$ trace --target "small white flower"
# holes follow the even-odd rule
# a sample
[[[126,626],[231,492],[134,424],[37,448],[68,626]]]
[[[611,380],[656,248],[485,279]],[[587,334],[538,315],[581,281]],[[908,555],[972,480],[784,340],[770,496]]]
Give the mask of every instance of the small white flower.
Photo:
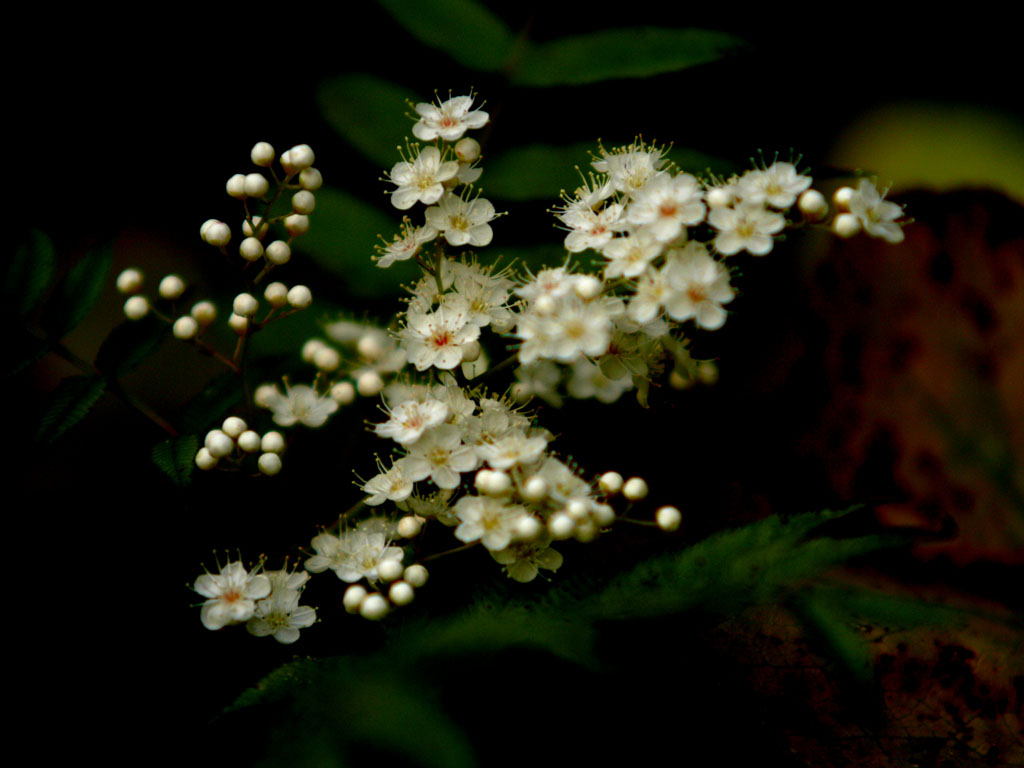
[[[441,152],[435,146],[428,146],[417,153],[411,162],[407,161],[396,163],[389,174],[389,180],[398,187],[391,194],[391,203],[400,210],[409,209],[418,202],[428,205],[436,203],[444,193],[444,183],[456,176],[459,170],[459,163],[455,161],[442,162]]]
[[[203,574],[195,581],[194,590],[206,599],[201,609],[201,621],[206,628],[215,630],[227,625],[246,621],[253,616],[255,609],[255,601],[265,597],[271,593],[271,581],[266,575],[248,571],[240,562],[229,562],[221,568],[220,574]]]
[[[455,489],[461,481],[460,473],[475,470],[480,463],[472,447],[462,443],[462,429],[450,424],[444,424],[428,431],[414,444],[409,449],[409,455],[402,460],[405,472],[414,482],[430,478],[439,489]]]
[[[369,495],[365,502],[368,506],[377,506],[389,500],[396,502],[403,501],[411,495],[413,487],[413,480],[406,471],[404,464],[406,460],[402,459],[394,463],[391,469],[384,471],[383,466],[379,467],[382,471],[364,484],[361,489]]]
[[[665,243],[672,241],[685,231],[686,226],[698,224],[703,220],[706,208],[701,198],[701,192],[697,179],[689,174],[681,173],[675,176],[660,174],[654,177],[641,189],[637,191],[625,215],[631,223],[642,226],[659,241]]]
[[[900,226],[896,221],[904,214],[900,205],[884,200],[884,193],[880,194],[875,186],[867,179],[861,179],[859,187],[849,199],[849,210],[859,221],[866,233],[874,237],[880,237],[891,243],[903,242],[904,234]]]
[[[709,223],[720,232],[714,240],[715,249],[724,256],[732,255],[744,250],[756,256],[764,256],[772,250],[773,240],[771,236],[781,231],[785,226],[785,218],[780,214],[766,209],[762,204],[744,202],[733,208],[725,207],[713,208],[708,217]]]
[[[246,622],[246,629],[255,636],[264,636],[271,635],[281,644],[290,644],[298,641],[300,629],[310,627],[316,620],[316,611],[312,607],[299,605],[299,595],[286,593],[279,595],[275,593],[257,604],[254,615]]]
[[[455,532],[456,538],[467,543],[480,540],[487,549],[493,551],[503,550],[510,544],[518,523],[522,517],[529,514],[524,507],[517,505],[510,505],[503,499],[487,496],[465,496],[456,503],[454,510],[461,522]]]
[[[427,225],[443,234],[448,243],[454,246],[470,245],[480,247],[488,245],[493,237],[493,231],[489,224],[497,215],[492,204],[484,198],[478,197],[469,201],[449,193],[440,198],[437,204],[427,209],[425,215]]]
[[[376,246],[377,255],[375,257],[376,265],[381,268],[386,268],[390,266],[396,261],[403,261],[413,258],[419,251],[424,244],[431,241],[437,237],[438,231],[430,226],[414,227],[407,217],[403,222],[400,234],[394,236],[392,242]]]
[[[285,427],[300,423],[312,428],[321,427],[338,408],[338,403],[329,396],[321,396],[309,386],[299,385],[292,387],[286,385],[286,395],[281,395],[275,391],[276,397],[270,396],[263,399],[267,407],[273,411],[273,419],[276,424]]]
[[[443,370],[451,370],[462,362],[464,345],[479,338],[480,326],[467,323],[468,305],[461,297],[453,296],[432,313],[414,312],[411,306],[407,316],[407,325],[401,332],[402,347],[406,350],[409,362],[421,371],[433,366]]]
[[[672,292],[665,302],[666,313],[678,322],[693,318],[698,326],[710,330],[719,329],[724,323],[727,315],[720,305],[732,301],[735,295],[729,284],[729,273],[721,263],[712,258],[703,244],[694,242],[682,250],[672,253],[666,264],[665,271]]]
[[[812,179],[808,176],[797,173],[795,166],[787,162],[777,162],[763,170],[754,170],[746,172],[737,182],[737,193],[744,201],[766,204],[778,210],[786,210],[794,204],[799,194],[806,190],[812,184]]]
[[[555,571],[563,564],[563,556],[555,550],[550,548],[550,539],[546,536],[544,540],[532,543],[515,543],[500,551],[494,551],[490,553],[493,559],[505,566],[505,570],[512,579],[522,583],[527,583],[535,579],[541,569]]]
[[[438,138],[448,142],[458,141],[468,129],[477,129],[483,127],[489,120],[489,113],[479,110],[472,110],[474,95],[450,98],[440,104],[420,103],[415,106],[415,110],[421,117],[412,129],[413,136],[423,141],[433,141]]]
[[[647,184],[650,179],[666,165],[665,151],[652,145],[645,145],[642,140],[637,140],[631,145],[614,149],[610,153],[601,147],[602,157],[593,161],[592,165],[594,169],[609,176],[614,189],[632,196]]]
[[[390,418],[387,422],[376,425],[374,431],[382,437],[390,438],[402,445],[408,445],[416,442],[427,429],[444,423],[450,414],[448,404],[431,399],[423,401],[406,400],[391,409]]]

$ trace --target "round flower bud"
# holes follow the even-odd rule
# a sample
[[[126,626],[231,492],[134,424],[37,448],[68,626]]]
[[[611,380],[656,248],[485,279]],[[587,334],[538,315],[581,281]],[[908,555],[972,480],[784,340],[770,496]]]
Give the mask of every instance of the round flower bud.
[[[566,504],[565,511],[572,519],[579,521],[587,517],[588,509],[588,505],[582,499],[572,499]]]
[[[597,297],[602,292],[602,282],[597,278],[591,275],[582,275],[575,280],[573,285],[574,291],[578,297],[586,301]]]
[[[845,239],[850,238],[858,234],[861,228],[861,224],[858,218],[854,214],[848,213],[841,213],[834,218],[832,225],[832,230],[838,236]]]
[[[548,492],[548,484],[544,479],[538,475],[533,475],[526,480],[523,485],[520,493],[524,500],[531,502],[538,502],[547,498]]]
[[[209,244],[216,247],[221,247],[225,246],[230,242],[231,236],[231,232],[229,226],[222,221],[211,220],[206,224],[201,232],[205,241]]]
[[[709,189],[705,195],[705,201],[709,207],[714,208],[727,206],[732,203],[733,197],[731,193],[725,189],[716,186],[715,188]]]
[[[481,347],[478,341],[473,340],[461,346],[463,353],[462,359],[463,363],[471,363],[476,361],[479,359],[481,352]]]
[[[471,163],[480,158],[481,148],[478,141],[469,137],[465,137],[458,141],[455,146],[456,157],[462,162]]]
[[[216,318],[216,307],[211,301],[202,301],[195,304],[191,309],[190,313],[201,325],[206,326],[210,325]]]
[[[186,288],[185,283],[181,277],[177,275],[172,274],[164,277],[159,285],[158,292],[161,297],[168,300],[175,300],[183,294]]]
[[[172,327],[173,335],[180,340],[188,340],[193,338],[197,335],[199,328],[199,324],[193,316],[185,315],[176,319]]]
[[[124,294],[133,294],[140,290],[143,282],[143,275],[141,271],[132,267],[121,272],[118,277],[116,282],[117,290]]]
[[[248,319],[249,318],[232,313],[228,320],[229,327],[238,335],[244,335],[248,329]]]
[[[336,384],[331,388],[330,395],[339,405],[347,405],[352,403],[356,396],[355,386],[350,381],[343,381]]]
[[[233,310],[236,315],[246,317],[250,317],[256,313],[258,309],[258,302],[251,294],[245,293],[241,293],[236,296],[233,302]]]
[[[663,530],[669,532],[677,530],[681,523],[681,513],[675,506],[665,506],[658,509],[655,517],[658,527]]]
[[[381,593],[374,593],[366,596],[362,601],[360,605],[359,612],[364,618],[375,621],[383,619],[389,611],[389,605],[387,600]]]
[[[207,233],[210,227],[219,221],[215,219],[207,219],[201,226],[200,230],[200,234],[201,238],[204,242],[207,241]]]
[[[422,531],[422,523],[418,517],[412,515],[408,515],[401,518],[398,523],[397,530],[398,535],[402,538],[414,538]]]
[[[248,237],[257,236],[260,240],[265,236],[269,228],[269,224],[263,222],[262,216],[252,216],[252,224],[247,220],[243,222],[242,226],[243,234]],[[254,227],[259,232],[254,231]]]
[[[375,396],[381,392],[384,386],[384,382],[380,376],[376,371],[366,371],[359,376],[356,383],[356,388],[359,394],[365,397],[371,397]]]
[[[275,240],[267,246],[265,253],[266,260],[275,265],[282,265],[286,263],[290,260],[291,254],[290,246],[286,242],[279,240]]]
[[[299,176],[299,182],[303,189],[313,191],[317,190],[322,186],[323,180],[322,174],[315,168],[311,167],[302,170]]]
[[[287,298],[289,304],[296,309],[304,309],[310,306],[312,302],[312,297],[310,289],[304,285],[295,285],[288,291]]]
[[[246,194],[250,197],[261,198],[266,195],[269,189],[269,182],[262,174],[254,172],[249,174],[244,177],[244,189]]]
[[[213,468],[218,464],[218,459],[212,456],[206,446],[199,449],[195,458],[195,463],[198,468],[205,471]]]
[[[227,180],[226,188],[227,194],[232,197],[238,199],[243,199],[247,197],[246,188],[246,176],[243,174],[235,174]]]
[[[833,202],[839,210],[848,211],[850,202],[855,194],[855,190],[852,187],[844,186],[837,189],[833,195]]]
[[[554,313],[558,307],[557,301],[551,296],[547,294],[542,294],[532,303],[532,308],[537,314],[546,316]]]
[[[270,431],[263,435],[260,445],[261,450],[267,453],[278,453],[282,452],[285,446],[285,440],[282,434],[276,431]]]
[[[357,350],[362,356],[371,361],[379,359],[384,353],[384,348],[379,339],[375,334],[368,333],[361,336],[357,343]]]
[[[591,510],[591,519],[598,525],[602,527],[610,526],[615,521],[616,517],[614,509],[608,504],[595,504]]]
[[[589,543],[596,539],[599,533],[598,529],[591,521],[582,521],[577,525],[573,531],[573,538],[582,543]]]
[[[307,340],[301,349],[300,356],[305,363],[313,363],[316,354],[320,349],[325,347],[327,345],[320,339],[315,338]]]
[[[285,284],[278,282],[274,282],[267,286],[264,293],[264,297],[271,306],[275,308],[284,307],[287,303],[287,297],[288,289]]]
[[[294,194],[292,199],[293,209],[297,214],[309,214],[314,211],[316,202],[314,194],[307,190],[300,190]]]
[[[212,430],[205,435],[204,445],[212,456],[217,459],[222,458],[230,454],[234,450],[235,444],[233,439],[221,430]]]
[[[818,221],[825,217],[828,210],[828,204],[823,194],[816,189],[808,189],[799,196],[798,203],[798,207],[802,214],[808,219],[812,221]]]
[[[404,574],[404,580],[412,586],[416,588],[421,588],[427,582],[429,575],[427,570],[422,564],[413,564],[406,568]]]
[[[716,384],[719,378],[719,371],[717,365],[712,361],[702,361],[697,365],[696,374],[701,383],[710,386]]]
[[[400,560],[392,558],[381,561],[378,565],[378,575],[382,580],[390,582],[399,579],[403,574],[404,569]]]
[[[231,438],[236,439],[246,430],[248,425],[242,418],[236,416],[232,416],[225,419],[222,425],[221,430]]]
[[[124,313],[129,320],[139,320],[146,316],[150,309],[149,301],[143,296],[132,296],[124,303]]]
[[[313,363],[320,371],[329,372],[336,370],[340,366],[341,358],[337,350],[324,344],[320,349],[317,350],[313,357]]]
[[[685,376],[677,370],[673,369],[670,374],[669,379],[669,384],[673,389],[680,390],[684,390],[693,386],[693,379]]]
[[[391,602],[397,606],[403,606],[412,602],[414,598],[414,588],[405,581],[396,581],[391,585],[388,595]]]
[[[308,232],[310,221],[308,215],[296,214],[288,215],[284,220],[284,225],[288,232],[293,236],[300,236]]]
[[[537,518],[532,515],[527,514],[522,516],[516,522],[514,532],[517,539],[521,541],[535,541],[540,535],[543,528],[542,524]]]
[[[624,481],[622,475],[617,472],[612,471],[602,474],[599,480],[599,489],[606,494],[612,495],[618,493],[622,490]]]
[[[247,453],[255,453],[261,451],[261,440],[259,434],[252,430],[245,430],[237,437],[237,443],[240,449]]]
[[[272,145],[267,142],[259,142],[253,146],[250,156],[254,165],[261,167],[269,167],[273,162],[275,155],[275,151]]]
[[[548,521],[548,530],[553,539],[566,539],[572,536],[577,523],[567,514],[563,512],[558,512],[551,517]]]
[[[276,386],[272,384],[263,384],[256,389],[253,395],[254,403],[258,406],[264,408],[269,408],[271,403],[279,399],[281,395]]]
[[[312,166],[315,160],[314,153],[308,144],[303,144],[292,147],[288,152],[289,156],[289,161],[293,168],[300,171]]]
[[[353,614],[359,612],[361,606],[367,595],[367,590],[361,584],[353,584],[346,589],[343,599],[343,604],[346,611]]]
[[[646,497],[649,489],[646,482],[642,478],[634,477],[626,481],[623,487],[622,492],[625,498],[630,501],[638,501]]]
[[[259,260],[263,255],[264,249],[260,240],[255,237],[246,237],[239,246],[239,253],[243,259],[251,262]]]
[[[282,462],[280,456],[275,453],[262,453],[258,460],[258,467],[261,473],[267,476],[273,476],[279,473],[282,467]]]

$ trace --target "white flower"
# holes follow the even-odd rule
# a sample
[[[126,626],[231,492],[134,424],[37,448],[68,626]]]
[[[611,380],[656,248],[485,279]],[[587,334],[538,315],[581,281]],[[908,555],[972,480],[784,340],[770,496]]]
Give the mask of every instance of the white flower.
[[[275,593],[257,604],[254,615],[247,622],[246,629],[255,636],[263,636],[272,635],[281,644],[291,644],[298,640],[300,629],[310,627],[316,620],[316,612],[312,607],[298,605],[299,595],[287,593],[280,594]]]
[[[504,566],[510,578],[522,583],[527,583],[535,579],[541,569],[555,571],[563,564],[563,555],[549,547],[550,539],[532,543],[515,543],[500,551],[491,551],[492,558]]]
[[[731,301],[735,295],[729,284],[729,274],[723,265],[711,257],[704,245],[694,242],[682,250],[671,253],[665,268],[665,273],[672,291],[665,303],[666,314],[679,322],[694,318],[697,326],[710,330],[718,329],[725,323],[726,313],[720,305]]]
[[[338,408],[338,403],[329,396],[319,396],[315,390],[306,385],[286,386],[286,394],[267,398],[265,405],[273,411],[273,419],[276,424],[285,427],[300,423],[312,428],[321,427]]]
[[[389,542],[385,533],[375,529],[375,519],[371,518],[358,526],[354,531],[344,532],[340,538],[340,547],[344,557],[343,561],[334,569],[339,579],[348,583],[353,583],[365,578],[372,583],[378,580],[378,568],[384,560],[402,560],[404,553],[400,547],[389,546]]]
[[[376,425],[375,432],[382,437],[390,438],[402,445],[408,445],[416,442],[427,429],[444,423],[450,414],[448,404],[431,399],[423,401],[405,400],[391,410],[390,419],[386,422]]]
[[[409,362],[421,371],[433,366],[443,370],[451,370],[462,362],[464,345],[479,338],[480,327],[467,322],[469,308],[465,300],[453,295],[434,312],[424,313],[413,311],[411,306],[407,318],[407,325],[401,332],[402,346],[406,351]]]
[[[568,387],[569,393],[578,400],[593,397],[602,402],[609,403],[615,402],[624,392],[633,388],[634,384],[632,376],[624,372],[621,376],[614,378],[607,376],[601,367],[587,359],[583,358],[576,360],[573,364],[572,376],[569,380]]]
[[[456,425],[444,424],[428,431],[414,444],[410,447],[408,456],[401,460],[408,477],[415,481],[420,481],[429,477],[440,489],[452,489],[457,488],[461,480],[460,473],[471,471],[477,468],[479,461],[472,447],[462,443],[462,432]]]
[[[413,487],[413,480],[405,470],[404,459],[399,459],[389,470],[384,471],[382,466],[378,466],[382,471],[364,484],[361,489],[369,495],[365,502],[368,506],[377,506],[388,500],[397,502],[405,500],[411,495]]]
[[[480,540],[488,550],[499,551],[509,546],[519,520],[528,513],[524,507],[517,505],[509,505],[505,500],[487,496],[465,496],[456,503],[454,510],[461,522],[455,532],[456,538],[467,543]]]
[[[713,208],[708,217],[709,224],[720,231],[713,242],[717,251],[726,256],[735,254],[743,250],[757,256],[764,256],[772,250],[773,242],[771,235],[778,233],[785,227],[785,219],[781,214],[770,211],[761,204],[744,202],[733,208],[725,207]]]
[[[763,170],[754,170],[746,172],[737,182],[737,193],[744,201],[767,204],[774,208],[781,210],[787,209],[793,205],[799,195],[811,185],[812,181],[810,177],[797,173],[795,165],[785,162],[777,162]]]
[[[867,179],[861,179],[859,186],[849,200],[849,210],[859,221],[865,232],[871,236],[882,238],[891,243],[903,242],[904,234],[896,220],[904,214],[901,206],[884,200],[884,193],[880,194],[875,186]]]
[[[220,575],[204,574],[195,581],[194,590],[206,599],[201,610],[201,621],[206,628],[215,630],[227,625],[243,622],[251,618],[255,610],[255,601],[265,597],[271,593],[271,581],[266,575],[248,571],[240,562],[230,562],[221,568]]]
[[[644,273],[651,262],[659,256],[664,246],[648,230],[643,229],[623,237],[611,239],[600,251],[609,261],[604,270],[605,279],[609,280],[619,277],[634,278]]]
[[[645,145],[643,141],[637,140],[631,145],[614,149],[610,153],[602,147],[602,157],[591,162],[594,169],[609,176],[614,189],[632,196],[647,184],[649,180],[665,166],[664,150],[651,145]]]
[[[418,103],[414,109],[421,117],[411,130],[414,136],[423,141],[432,141],[439,138],[450,143],[462,138],[467,129],[477,129],[483,127],[489,119],[488,113],[480,110],[471,110],[475,96],[470,95],[451,98],[437,105],[429,103]]]
[[[391,194],[391,203],[400,210],[409,209],[419,201],[428,206],[436,203],[444,193],[444,183],[456,176],[459,170],[459,163],[455,161],[442,162],[441,152],[435,146],[429,146],[419,151],[411,162],[404,161],[394,164],[388,179],[398,187]]]
[[[686,226],[698,224],[703,220],[706,208],[701,199],[701,192],[697,179],[689,174],[681,173],[675,176],[660,174],[654,177],[641,189],[637,191],[626,215],[630,223],[642,226],[661,242],[670,242],[681,234]]]
[[[416,255],[424,244],[431,241],[437,237],[438,231],[429,226],[413,227],[407,217],[403,222],[400,235],[395,235],[390,244],[379,245],[375,247],[377,254],[375,258],[377,267],[387,268],[396,261],[408,260]]]
[[[493,205],[484,198],[478,197],[470,201],[449,193],[440,198],[438,204],[427,209],[425,215],[427,225],[442,233],[449,244],[454,246],[469,245],[480,247],[488,245],[493,237],[493,232],[488,222],[497,217]]]

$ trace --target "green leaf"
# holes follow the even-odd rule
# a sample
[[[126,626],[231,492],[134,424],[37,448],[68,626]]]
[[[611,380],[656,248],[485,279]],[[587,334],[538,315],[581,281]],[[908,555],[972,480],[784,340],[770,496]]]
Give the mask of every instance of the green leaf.
[[[133,370],[159,347],[167,337],[166,325],[154,317],[150,316],[138,321],[125,322],[113,330],[103,342],[97,354],[95,364],[98,370],[115,378],[123,376]]]
[[[192,472],[195,465],[195,458],[199,445],[198,436],[190,434],[163,441],[155,445],[152,452],[152,459],[158,468],[172,480],[176,485],[184,487],[190,485]]]
[[[61,381],[52,395],[50,404],[42,417],[35,441],[44,444],[50,444],[83,418],[104,393],[106,386],[106,378],[96,375],[67,377]]]
[[[317,193],[317,222],[303,238],[302,249],[322,267],[332,272],[349,286],[358,290],[360,295],[376,297],[396,294],[402,281],[410,277],[410,272],[401,269],[402,262],[384,270],[376,266],[372,258],[375,246],[381,242],[378,235],[382,235],[389,240],[400,228],[400,219],[387,216],[349,193],[333,188],[322,187]]]
[[[408,102],[417,100],[414,93],[389,81],[369,75],[353,74],[328,79],[322,82],[317,89],[317,101],[326,120],[345,140],[380,167],[390,169],[400,159],[396,149],[408,135],[413,123],[405,114],[409,111]],[[322,217],[318,214],[315,222],[318,227]],[[320,200],[318,192],[317,205],[319,210]]]
[[[214,379],[190,402],[182,418],[182,431],[186,433],[204,433],[211,428],[210,425],[219,420],[242,399],[242,387],[239,378],[236,374],[228,372]]]
[[[45,233],[33,229],[18,246],[8,264],[0,284],[0,304],[5,312],[11,312],[23,318],[35,309],[54,277],[55,259],[53,243]]]
[[[596,143],[579,143],[567,146],[532,145],[514,148],[494,156],[488,155],[481,182],[489,197],[513,201],[548,198],[553,203],[557,201],[562,190],[571,191],[579,187],[582,181],[579,168],[586,172],[591,158],[589,154],[597,149]]]
[[[494,72],[502,69],[513,50],[515,38],[501,20],[481,4],[470,0],[432,0],[428,3],[412,2],[408,0],[377,0],[411,35],[426,45],[445,52],[461,65],[477,71]]]
[[[44,356],[50,351],[51,345],[49,341],[35,335],[19,323],[13,323],[4,340],[4,352],[0,362],[0,379],[11,377],[17,374]]]
[[[527,47],[511,74],[512,82],[519,85],[546,86],[593,83],[615,78],[640,78],[666,73],[713,61],[743,45],[740,39],[721,32],[693,29],[668,29],[653,27],[637,27],[601,31]]]
[[[94,305],[102,291],[111,265],[112,255],[110,245],[92,249],[73,266],[65,277],[58,285],[48,304],[47,309],[41,322],[42,327],[54,341],[60,340],[76,327]]]

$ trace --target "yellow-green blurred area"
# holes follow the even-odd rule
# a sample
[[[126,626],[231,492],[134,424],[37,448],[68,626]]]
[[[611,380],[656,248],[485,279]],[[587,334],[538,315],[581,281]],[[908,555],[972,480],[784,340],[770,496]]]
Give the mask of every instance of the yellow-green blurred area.
[[[918,188],[946,191],[962,187],[990,187],[1024,203],[1024,125],[1007,113],[975,105],[920,102],[916,103],[882,105],[868,111],[851,122],[839,136],[831,155],[831,162],[838,167],[858,168],[877,175],[882,185],[891,185],[894,192]]]

